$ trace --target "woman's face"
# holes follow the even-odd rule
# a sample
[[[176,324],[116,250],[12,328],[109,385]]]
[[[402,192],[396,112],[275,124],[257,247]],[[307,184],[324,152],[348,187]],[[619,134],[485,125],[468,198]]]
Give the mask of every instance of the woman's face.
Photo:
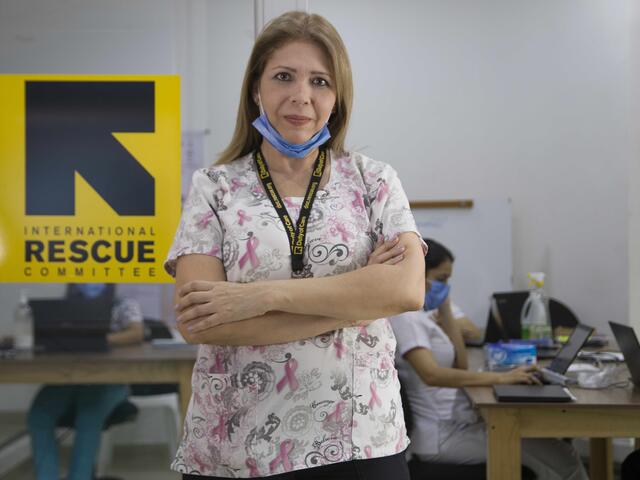
[[[314,44],[300,41],[292,41],[276,50],[266,64],[255,93],[256,101],[259,92],[263,108],[272,126],[290,143],[304,143],[320,130],[328,120],[336,101],[335,82],[330,73],[330,62],[322,50]]]
[[[448,258],[441,263],[437,267],[429,269],[426,274],[426,280],[425,285],[427,290],[429,290],[431,286],[430,282],[434,280],[444,283],[447,283],[452,274],[453,264]]]

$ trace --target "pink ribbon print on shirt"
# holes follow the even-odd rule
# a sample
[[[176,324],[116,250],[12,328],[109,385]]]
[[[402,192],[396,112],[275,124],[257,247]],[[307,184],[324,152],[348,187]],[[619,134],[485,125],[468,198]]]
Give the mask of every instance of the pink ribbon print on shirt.
[[[289,358],[285,364],[285,372],[284,376],[280,379],[276,385],[276,389],[279,394],[288,384],[291,391],[296,391],[299,387],[299,383],[295,375],[295,371],[297,370],[298,364],[297,360],[294,358]]]
[[[256,460],[253,458],[247,458],[245,462],[245,464],[249,470],[250,479],[251,478],[261,477],[258,469]]]
[[[335,347],[336,355],[338,359],[341,359],[343,354],[344,353],[346,348],[340,336],[335,336],[333,343],[334,347]]]
[[[224,365],[224,353],[222,352],[216,352],[215,357],[215,364],[209,369],[209,373],[216,374],[221,374],[226,373],[226,369]]]
[[[389,193],[389,187],[385,180],[381,180],[378,189],[376,198],[378,202],[382,202],[384,199]]]
[[[247,221],[247,222],[252,220],[252,217],[245,212],[244,210],[240,209],[237,212],[238,220],[238,224],[242,226],[243,226],[245,221]]]
[[[239,178],[232,178],[231,181],[231,186],[230,191],[233,193],[240,188],[246,186],[246,184],[242,182]]]
[[[348,242],[352,234],[348,231],[343,223],[334,220],[330,229],[331,234],[335,236],[340,235],[342,242]]]
[[[212,437],[218,436],[220,442],[223,442],[227,440],[227,432],[225,427],[226,421],[225,416],[221,413],[218,417],[218,424],[212,431]]]
[[[205,213],[202,217],[198,222],[197,224],[200,229],[203,229],[207,227],[214,215],[214,211],[210,211],[206,213]]]
[[[376,383],[372,381],[370,384],[370,388],[371,398],[369,402],[369,407],[371,410],[375,406],[381,407],[382,405],[381,399],[379,397],[377,393]]]
[[[257,268],[260,264],[259,260],[256,254],[256,250],[259,244],[258,238],[252,235],[250,235],[247,241],[246,252],[239,260],[239,266],[241,270],[248,261],[251,263],[252,268]]]
[[[277,456],[269,463],[270,472],[273,473],[275,472],[279,464],[282,464],[284,471],[287,472],[291,471],[293,467],[290,461],[289,456],[294,447],[293,440],[288,439],[280,443],[279,452]]]
[[[365,206],[363,196],[361,192],[359,191],[353,191],[354,196],[354,200],[351,203],[354,209],[358,210],[359,209],[365,210]]]
[[[337,402],[336,406],[333,412],[328,415],[327,416],[324,420],[325,423],[332,422],[338,423],[340,422],[342,418],[342,414],[346,404],[345,403],[344,401],[341,401]]]

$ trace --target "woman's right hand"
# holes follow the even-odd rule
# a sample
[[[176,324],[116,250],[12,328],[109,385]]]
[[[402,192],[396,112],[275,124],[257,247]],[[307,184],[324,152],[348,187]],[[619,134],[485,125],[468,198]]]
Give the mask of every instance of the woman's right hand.
[[[518,367],[506,372],[499,373],[499,383],[504,384],[534,384],[541,385],[542,383],[536,374],[538,372],[538,368],[534,365],[527,366]]]
[[[395,237],[387,241],[383,241],[381,236],[370,256],[367,265],[382,264],[393,265],[398,263],[404,259],[404,253],[405,247],[399,244],[399,237],[396,235]]]

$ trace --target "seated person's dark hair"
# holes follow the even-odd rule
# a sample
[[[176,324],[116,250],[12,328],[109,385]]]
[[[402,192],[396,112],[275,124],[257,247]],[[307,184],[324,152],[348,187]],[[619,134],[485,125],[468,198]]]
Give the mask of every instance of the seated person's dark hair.
[[[432,239],[426,238],[422,238],[428,247],[428,252],[425,258],[425,267],[427,271],[430,269],[438,267],[442,263],[447,260],[450,260],[453,264],[455,258],[451,251],[446,247],[440,243]]]

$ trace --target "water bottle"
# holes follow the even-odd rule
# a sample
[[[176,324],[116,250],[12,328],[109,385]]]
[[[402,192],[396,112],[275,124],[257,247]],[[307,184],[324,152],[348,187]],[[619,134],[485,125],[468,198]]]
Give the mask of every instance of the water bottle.
[[[18,349],[33,349],[33,321],[32,312],[28,302],[27,294],[25,290],[20,291],[19,303],[14,313],[14,346]]]
[[[529,273],[529,284],[531,288],[529,295],[521,311],[521,321],[522,339],[531,340],[541,344],[549,344],[553,343],[552,332],[548,308],[548,300],[544,295],[542,289],[544,282],[544,273],[537,272],[535,273]]]

